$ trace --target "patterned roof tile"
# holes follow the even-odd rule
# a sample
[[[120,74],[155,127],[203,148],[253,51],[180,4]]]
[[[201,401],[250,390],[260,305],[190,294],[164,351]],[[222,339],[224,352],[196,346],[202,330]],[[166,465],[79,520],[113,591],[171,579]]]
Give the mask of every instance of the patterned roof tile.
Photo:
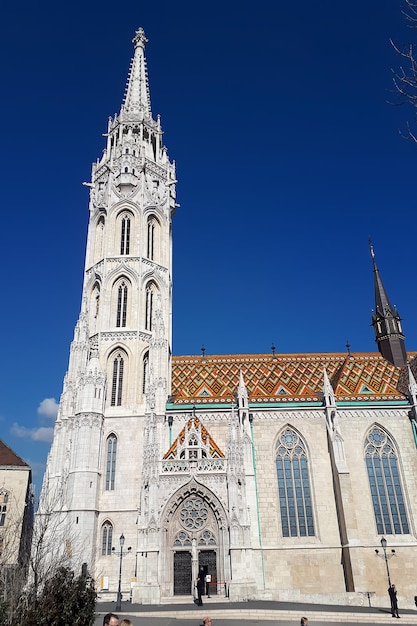
[[[396,388],[401,370],[391,365],[378,353],[314,353],[312,354],[276,354],[193,356],[173,357],[172,390],[175,404],[230,403],[234,401],[239,382],[239,373],[241,369],[248,393],[250,402],[278,402],[317,401],[321,399],[323,380],[323,369],[325,368],[335,391],[336,399],[344,400],[404,399],[404,395]],[[410,359],[416,356],[416,352],[408,354]]]

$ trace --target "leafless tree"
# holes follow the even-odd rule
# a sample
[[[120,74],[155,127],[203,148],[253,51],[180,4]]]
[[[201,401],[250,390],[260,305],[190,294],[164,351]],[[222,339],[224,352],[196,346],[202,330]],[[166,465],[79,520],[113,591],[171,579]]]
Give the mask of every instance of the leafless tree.
[[[32,517],[26,508],[31,504],[28,500],[23,514],[18,513],[20,506],[12,495],[8,503],[8,513],[6,523],[0,530],[0,605],[2,609],[2,619],[4,623],[11,623],[19,602],[22,590],[26,582],[28,567],[28,561],[30,546]]]
[[[396,93],[398,97],[398,104],[409,104],[415,109],[413,125],[417,123],[417,54],[415,44],[410,43],[403,47],[397,45],[392,39],[391,41],[393,48],[402,59],[400,67],[397,70],[393,70],[393,80]],[[406,22],[410,28],[417,28],[417,0],[405,0],[405,8],[402,12]],[[405,136],[417,143],[417,132],[412,129],[412,125],[408,121]]]
[[[36,514],[30,541],[21,541],[18,558],[16,554],[16,537],[20,537],[20,533],[24,523],[22,518],[14,518],[0,534],[0,624],[16,624],[15,615],[21,615],[42,596],[43,589],[65,568],[76,571],[81,571],[81,557],[73,554],[76,536],[70,524],[69,516],[64,507],[64,491],[60,482],[50,483],[46,477]]]
[[[81,569],[81,561],[73,553],[73,548],[75,541],[74,529],[70,526],[69,517],[64,505],[64,492],[61,482],[49,483],[46,476],[36,514],[32,540],[32,545],[29,560],[29,582],[33,584],[36,591],[41,588],[45,581],[51,578],[60,567],[69,567],[75,570]]]

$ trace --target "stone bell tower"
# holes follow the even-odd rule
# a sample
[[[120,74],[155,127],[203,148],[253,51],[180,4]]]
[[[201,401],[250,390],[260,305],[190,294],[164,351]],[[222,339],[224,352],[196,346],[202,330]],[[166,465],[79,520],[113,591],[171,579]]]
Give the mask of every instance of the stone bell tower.
[[[65,513],[68,531],[67,550],[73,560],[78,557],[114,588],[118,565],[117,558],[111,558],[112,542],[117,548],[119,535],[124,534],[127,545],[134,545],[143,459],[143,435],[146,410],[162,420],[171,383],[172,216],[175,210],[175,164],[169,160],[166,148],[163,144],[160,118],[152,116],[145,52],[146,38],[141,27],[133,38],[134,49],[123,102],[119,113],[108,120],[107,144],[102,156],[92,167],[91,182],[83,184],[90,188],[89,219],[81,309],[70,350],[69,366],[64,382],[52,447],[49,455],[39,510],[50,508]],[[126,577],[135,568],[133,563],[126,563]]]

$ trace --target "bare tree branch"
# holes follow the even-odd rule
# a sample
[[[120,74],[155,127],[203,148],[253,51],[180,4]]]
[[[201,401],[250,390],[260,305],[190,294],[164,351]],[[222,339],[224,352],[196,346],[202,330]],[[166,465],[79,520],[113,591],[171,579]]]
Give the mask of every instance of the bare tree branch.
[[[404,104],[409,105],[415,109],[413,116],[414,120],[413,125],[417,124],[417,56],[415,44],[410,43],[403,47],[398,46],[391,38],[390,42],[395,51],[404,61],[397,70],[392,70],[393,74],[394,92],[397,96],[398,100],[395,104]],[[411,28],[417,28],[417,0],[405,0],[406,4],[406,9],[402,11],[407,24]],[[417,143],[416,136],[416,132],[412,131],[409,123],[407,123],[407,133],[401,135]]]

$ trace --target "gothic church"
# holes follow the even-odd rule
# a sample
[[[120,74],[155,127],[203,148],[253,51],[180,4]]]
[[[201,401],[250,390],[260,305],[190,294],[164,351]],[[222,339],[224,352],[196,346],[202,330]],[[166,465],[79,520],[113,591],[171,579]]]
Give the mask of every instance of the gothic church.
[[[146,36],[140,28],[134,38],[134,52],[120,113],[109,120],[106,149],[91,169],[89,221],[81,312],[75,330],[41,496],[41,508],[58,502],[50,495],[60,493],[59,506],[68,528],[67,552],[73,563],[86,561],[102,595],[114,600],[118,587],[120,536],[125,538],[122,578],[122,594],[142,604],[156,604],[178,595],[190,597],[199,571],[204,570],[210,594],[236,600],[263,599],[362,604],[369,591],[386,604],[387,583],[384,564],[375,554],[383,537],[388,541],[391,577],[397,586],[402,607],[411,602],[416,591],[412,574],[417,568],[417,491],[414,484],[417,473],[417,417],[416,354],[406,353],[399,313],[392,307],[373,258],[376,303],[373,324],[379,353],[268,354],[172,356],[172,220],[176,206],[176,172],[163,143],[160,119],[152,116],[145,54]]]

